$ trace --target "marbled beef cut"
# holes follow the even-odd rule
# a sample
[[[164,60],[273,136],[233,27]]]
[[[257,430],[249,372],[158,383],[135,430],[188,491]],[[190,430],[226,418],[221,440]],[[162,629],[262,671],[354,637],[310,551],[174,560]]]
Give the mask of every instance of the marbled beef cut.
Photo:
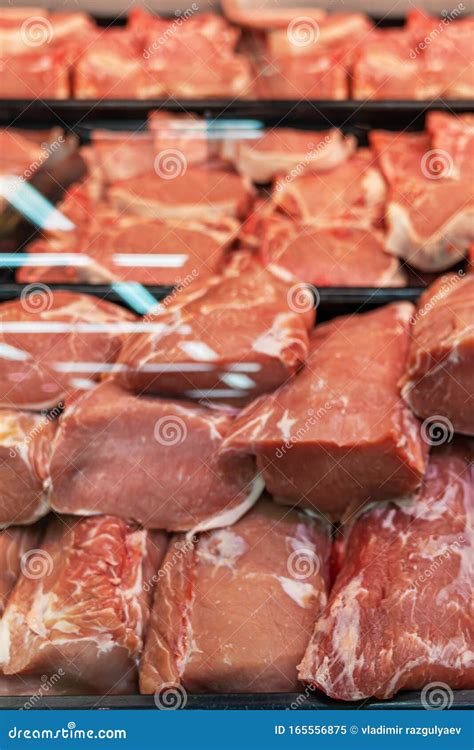
[[[447,436],[454,431],[474,436],[474,278],[472,274],[464,276],[453,274],[440,277],[421,295],[417,312],[413,318],[412,341],[405,373],[401,381],[403,398],[416,414],[428,420],[427,427],[428,431],[436,429],[445,430]]]
[[[300,679],[319,688],[331,697],[344,700],[357,700],[369,697],[388,698],[400,690],[420,690],[431,683],[445,683],[446,702],[450,702],[449,689],[472,689],[474,685],[474,619],[472,589],[472,527],[474,500],[473,443],[461,439],[457,442],[433,450],[420,496],[410,504],[390,504],[368,511],[356,521],[346,541],[343,564],[330,597],[328,608],[316,622],[314,633],[299,669]]]
[[[52,290],[40,285],[32,288],[30,296],[0,305],[0,406],[6,408],[22,408],[30,410],[37,410],[54,407],[70,391],[78,387],[83,379],[95,379],[107,369],[117,356],[125,329],[136,317],[123,308],[92,296]]]
[[[13,695],[22,693],[22,679],[39,683],[42,675],[60,675],[50,693],[71,694],[129,694],[136,690],[138,660],[142,650],[151,599],[152,584],[162,558],[166,543],[165,535],[138,529],[122,520],[108,515],[95,518],[76,520],[65,517],[51,521],[44,541],[37,553],[40,567],[30,569],[24,566],[22,574],[8,602],[0,627],[0,665],[6,678],[11,677],[9,689],[7,679],[3,680],[3,691]]]

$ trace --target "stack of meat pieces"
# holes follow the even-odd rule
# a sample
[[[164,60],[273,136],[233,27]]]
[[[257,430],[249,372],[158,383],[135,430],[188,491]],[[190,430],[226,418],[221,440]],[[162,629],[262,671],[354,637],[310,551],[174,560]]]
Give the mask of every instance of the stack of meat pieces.
[[[468,99],[474,96],[473,55],[472,36],[474,28],[474,20],[470,17],[460,18],[460,5],[451,12],[446,12],[441,19],[428,16],[424,12],[416,10],[410,12],[402,29],[378,29],[373,31],[359,48],[354,60],[352,93],[354,99],[404,99],[431,100],[437,97],[460,99]]]
[[[377,162],[388,184],[388,191],[385,215],[387,234],[386,245],[389,252],[408,261],[414,268],[424,271],[438,271],[450,268],[466,255],[468,247],[473,240],[474,208],[472,185],[472,164],[474,156],[474,116],[467,114],[456,117],[440,112],[430,112],[427,117],[427,127],[425,133],[394,133],[386,131],[371,131],[370,142],[377,156]]]
[[[161,98],[171,96],[184,99],[241,97],[283,99],[432,99],[436,97],[468,99],[473,97],[474,81],[472,74],[472,18],[462,17],[459,6],[439,19],[417,10],[409,12],[404,27],[378,28],[362,13],[327,13],[321,9],[301,8],[269,10],[266,4],[224,0],[223,9],[232,25],[221,16],[209,13],[194,13],[194,6],[173,19],[164,19],[138,8],[131,9],[126,27],[100,28],[84,13],[50,13],[38,8],[4,8],[0,14],[0,97],[16,98],[141,99]]]
[[[189,137],[188,120],[155,118],[151,126],[158,120],[162,128],[141,134],[94,131],[91,145],[80,150],[88,169],[86,179],[70,188],[58,208],[74,225],[73,230],[48,232],[29,246],[29,252],[40,255],[37,264],[20,270],[18,277],[21,282],[78,282],[98,283],[120,280],[163,285],[187,284],[198,277],[202,279],[217,272],[222,265],[226,248],[236,239],[241,221],[247,214],[251,204],[252,188],[249,181],[227,169],[222,161],[208,161],[207,137]],[[44,253],[57,255],[57,261],[49,266],[41,266],[40,259]],[[68,265],[60,265],[63,256]]]
[[[320,324],[309,334],[315,315],[309,290],[297,284],[300,310],[294,310],[294,284],[242,252],[219,279],[178,291],[141,320],[115,305],[85,296],[49,291],[0,306],[0,405],[0,694],[127,694],[138,689],[160,701],[162,690],[258,692],[296,690],[300,679],[344,700],[389,696],[401,688],[419,689],[434,679],[456,688],[471,687],[472,618],[468,617],[469,516],[473,498],[473,444],[472,373],[474,366],[472,276],[447,276],[425,294],[418,310],[406,302]],[[445,444],[427,452],[437,440],[426,421],[421,427],[409,406],[420,415],[452,420]],[[241,413],[215,400],[246,401],[259,394]],[[331,521],[337,521],[345,542],[333,546]],[[434,416],[430,397],[449,390]],[[39,520],[52,508],[55,520]],[[167,546],[166,530],[177,534]]]
[[[87,168],[87,178],[69,189],[58,209],[74,225],[72,229],[47,231],[29,245],[28,252],[37,255],[16,273],[19,281],[111,283],[115,280],[186,287],[194,280],[204,284],[225,269],[235,248],[246,248],[259,255],[261,261],[298,280],[318,286],[398,287],[407,284],[407,275],[399,262],[408,263],[410,276],[425,284],[423,273],[449,269],[464,259],[474,238],[474,215],[470,169],[474,148],[474,116],[432,112],[427,115],[426,131],[413,133],[374,130],[369,134],[370,148],[357,148],[356,139],[337,130],[307,131],[279,128],[266,130],[183,117],[151,113],[148,132],[92,131],[91,143],[79,151]],[[43,254],[48,254],[49,265],[40,265]]]
[[[130,11],[126,28],[102,29],[83,13],[51,13],[35,8],[3,9],[0,14],[1,63],[0,97],[31,99],[35,97],[61,99],[73,96],[78,99],[131,98],[145,99],[160,98],[168,95],[185,98],[222,97],[245,97],[252,93],[253,77],[249,60],[234,51],[240,34],[221,17],[211,14],[194,15],[192,10],[173,20],[165,20],[137,8]]]

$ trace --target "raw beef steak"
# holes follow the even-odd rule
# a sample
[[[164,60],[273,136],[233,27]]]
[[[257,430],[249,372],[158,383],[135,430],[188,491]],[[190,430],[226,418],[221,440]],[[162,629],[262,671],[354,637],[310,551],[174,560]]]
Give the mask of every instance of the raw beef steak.
[[[55,427],[54,422],[47,417],[19,411],[0,409],[0,527],[16,524],[30,524],[48,512],[47,498],[43,483],[46,478],[46,468]]]
[[[345,136],[337,129],[315,132],[298,130],[287,128],[272,128],[259,137],[257,132],[255,140],[243,141],[234,140],[224,143],[223,156],[233,163],[238,172],[257,183],[268,183],[276,176],[296,173],[292,176],[298,176],[304,171],[328,171],[346,160],[355,149],[356,141],[352,136]]]
[[[318,174],[308,172],[295,179],[283,179],[277,182],[273,195],[275,204],[295,219],[307,223],[330,226],[345,224],[353,226],[369,227],[382,221],[386,189],[383,178],[375,163],[374,155],[367,149],[359,149],[352,157],[331,171]]]
[[[298,511],[284,511],[270,501],[262,501],[235,525],[199,535],[197,541],[175,536],[161,570],[145,648],[140,667],[140,689],[143,694],[154,693],[159,701],[160,689],[168,683],[180,683],[191,692],[282,692],[296,690],[296,665],[308,642],[313,619],[326,605],[328,591],[330,539],[329,526]]]
[[[432,429],[436,430],[437,420],[441,429],[474,435],[474,278],[472,274],[463,277],[457,274],[440,277],[420,298],[418,310],[413,319],[412,341],[405,373],[401,381],[403,398],[418,416],[432,420]]]
[[[448,703],[450,689],[472,689],[474,682],[474,641],[470,563],[472,559],[472,524],[474,475],[472,467],[473,447],[466,441],[459,442],[433,450],[420,496],[410,505],[392,503],[369,511],[356,521],[348,536],[342,567],[331,594],[328,608],[316,622],[314,633],[299,669],[300,679],[323,690],[328,696],[341,700],[358,700],[372,696],[382,699],[391,698],[398,690],[419,690],[433,683],[445,683],[445,698]]]
[[[174,177],[163,177],[158,174],[151,174],[117,182],[110,186],[108,193],[111,204],[119,210],[153,218],[168,220],[194,219],[202,221],[215,219],[221,215],[242,218],[246,215],[250,206],[251,191],[245,180],[237,175],[222,170],[193,167],[186,168],[185,160],[177,154],[175,164],[176,173]]]
[[[296,226],[289,232],[287,227],[271,229],[266,234],[261,252],[264,263],[273,263],[282,267],[296,277],[317,286],[350,286],[393,287],[404,286],[406,282],[397,260],[385,252],[383,235],[375,230],[344,226],[330,228],[320,227],[306,226]]]
[[[69,403],[60,419],[50,467],[51,505],[57,512],[78,515],[109,513],[137,522],[146,527],[178,531],[212,528],[236,520],[255,503],[263,488],[263,481],[256,476],[254,464],[249,457],[228,460],[219,458],[219,448],[234,422],[228,413],[182,402],[133,396],[110,382],[104,382],[92,390],[80,395]]]
[[[181,290],[164,301],[162,311],[157,313],[149,323],[149,332],[129,335],[119,356],[116,377],[127,387],[137,392],[182,395],[192,398],[220,400],[237,403],[279,386],[302,365],[308,353],[308,331],[312,328],[315,313],[311,294],[304,284],[280,277],[245,254],[237,254],[234,262],[223,275],[197,281],[186,290]]]
[[[231,433],[223,444],[223,454],[254,453],[268,490],[278,502],[315,509],[336,520],[348,517],[366,504],[396,497],[411,497],[419,486],[425,470],[425,448],[420,438],[418,422],[399,396],[398,381],[405,367],[409,343],[409,321],[415,309],[408,303],[396,303],[368,313],[334,319],[315,328],[306,367],[289,382],[272,394],[262,397],[240,414]]]
[[[42,675],[60,674],[61,678],[54,686],[54,692],[62,694],[129,694],[136,690],[138,660],[142,650],[152,590],[149,582],[154,580],[166,546],[165,535],[140,530],[111,515],[79,520],[68,518],[52,520],[38,555],[43,570],[24,570],[7,605],[2,622],[3,641],[0,653],[0,664],[6,676],[13,676],[10,694],[18,694],[22,676],[29,680]]]
[[[387,232],[386,246],[389,252],[408,261],[414,268],[424,271],[439,271],[453,266],[465,256],[470,242],[474,240],[474,204],[470,182],[457,167],[451,154],[445,149],[433,148],[429,137],[425,134],[397,133],[373,131],[370,137],[371,144],[378,154],[378,160],[389,184],[385,217]],[[453,141],[447,140],[448,149]]]
[[[0,406],[7,408],[19,408],[38,410],[54,407],[72,389],[79,387],[84,379],[96,379],[103,371],[108,369],[117,356],[125,329],[136,318],[123,308],[91,296],[51,290],[42,286],[31,289],[31,294],[20,300],[5,303],[0,306]]]

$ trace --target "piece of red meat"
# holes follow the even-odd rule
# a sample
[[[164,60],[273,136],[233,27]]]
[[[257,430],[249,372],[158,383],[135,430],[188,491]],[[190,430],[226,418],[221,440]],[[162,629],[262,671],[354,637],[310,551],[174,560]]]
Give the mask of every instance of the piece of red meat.
[[[266,31],[270,29],[287,28],[289,23],[296,17],[304,16],[318,23],[324,20],[328,16],[323,9],[303,6],[299,7],[268,7],[266,0],[222,0],[221,5],[225,16],[232,22],[244,27]]]
[[[203,221],[224,216],[243,218],[248,211],[252,194],[251,186],[241,177],[228,171],[195,167],[187,167],[185,156],[179,153],[169,154],[163,153],[163,160],[156,165],[157,172],[113,183],[107,191],[111,204],[121,212],[125,211],[139,215],[169,221],[187,219]]]
[[[470,180],[472,176],[472,165],[474,161],[474,115],[468,114],[452,115],[446,112],[433,111],[427,113],[426,122],[426,128],[431,138],[431,144],[434,149],[447,153],[452,161],[451,173],[456,176]]]
[[[397,497],[408,498],[416,492],[424,475],[426,446],[421,440],[418,422],[399,396],[398,381],[404,371],[409,344],[409,325],[415,307],[403,301],[367,313],[336,318],[315,328],[311,338],[309,355],[305,368],[281,388],[249,405],[238,417],[232,431],[223,444],[223,454],[254,454],[268,490],[277,502],[293,506],[297,505],[319,511],[335,520],[349,517],[364,505]]]
[[[386,187],[382,176],[369,149],[358,149],[352,157],[330,171],[322,173],[307,172],[295,179],[283,178],[276,183],[272,196],[275,204],[293,218],[304,223],[330,226],[346,224],[352,226],[368,227],[379,224],[382,220],[386,193]]]
[[[180,683],[191,692],[285,692],[297,689],[296,665],[307,644],[312,620],[326,605],[329,581],[330,534],[328,525],[297,511],[283,510],[269,500],[261,502],[237,523],[193,538],[175,537],[171,544],[160,575],[145,648],[140,665],[140,691],[145,694],[154,693],[159,701],[161,688],[168,683]]]
[[[65,412],[60,416],[58,431],[53,444],[49,481],[51,507],[58,512],[79,515],[110,513],[137,522],[146,527],[178,531],[212,528],[236,520],[255,503],[262,490],[263,483],[256,475],[253,461],[246,457],[231,461],[219,458],[219,448],[234,423],[229,413],[184,402],[133,396],[110,382],[105,382],[66,403]]]
[[[402,396],[417,415],[431,423],[431,430],[440,430],[448,435],[454,431],[474,436],[474,275],[451,274],[439,278],[428,288],[420,298],[417,311],[413,318],[411,346],[405,372],[401,381]]]
[[[333,698],[341,700],[358,700],[373,696],[382,699],[389,698],[400,690],[420,690],[432,683],[444,683],[448,703],[450,690],[472,688],[474,680],[473,646],[472,579],[469,562],[472,556],[473,469],[473,445],[460,440],[433,450],[420,496],[409,505],[393,503],[368,511],[355,522],[348,535],[342,567],[331,593],[328,608],[316,621],[314,632],[299,668],[299,676],[302,681],[317,687]]]
[[[342,100],[349,98],[349,85],[347,71],[337,55],[326,53],[314,58],[301,58],[290,55],[280,57],[269,63],[264,61],[258,72],[257,84],[259,97],[264,99],[287,100],[313,99]]]
[[[465,256],[469,244],[474,238],[474,205],[470,183],[463,175],[463,169],[458,169],[455,162],[456,151],[452,157],[447,149],[434,148],[427,134],[373,131],[370,136],[371,144],[377,154],[377,160],[389,184],[385,216],[385,222],[387,230],[386,245],[389,252],[408,261],[413,267],[422,271],[438,271],[446,269],[454,265]],[[451,138],[445,144],[450,148]]]
[[[143,57],[143,50],[140,49],[132,35],[127,30],[108,29],[99,33],[96,39],[87,45],[77,60],[74,67],[74,96],[78,99],[149,99],[162,97],[165,90],[162,78],[149,69]]]
[[[308,332],[313,325],[315,313],[311,294],[305,286],[287,275],[282,277],[241,252],[222,275],[196,281],[166,298],[162,307],[148,323],[149,331],[132,333],[127,337],[117,362],[116,377],[124,386],[138,393],[170,394],[199,399],[222,400],[232,403],[246,401],[285,382],[305,361],[308,350]]]
[[[2,622],[3,635],[0,663],[6,678],[11,677],[11,688],[3,691],[13,695],[22,693],[21,683],[23,679],[41,684],[40,675],[60,675],[49,694],[129,694],[136,691],[138,661],[143,647],[153,585],[166,545],[165,535],[138,529],[122,520],[111,516],[75,520],[67,517],[54,519],[49,525],[46,536],[37,554],[41,569],[31,556],[8,602]]]
[[[323,131],[306,131],[287,128],[273,128],[260,135],[257,130],[255,139],[243,140],[234,139],[223,144],[223,156],[233,163],[237,171],[257,183],[267,183],[277,176],[288,175],[299,176],[303,171],[325,172],[346,161],[357,145],[353,137],[343,135],[341,131],[334,129]]]
[[[68,392],[77,388],[84,382],[96,379],[111,366],[118,354],[126,328],[137,318],[125,309],[92,296],[52,290],[47,287],[40,286],[22,299],[5,303],[0,306],[0,404],[4,409],[19,408],[37,410],[55,407]]]
[[[19,411],[0,409],[0,527],[15,524],[31,524],[48,512],[47,492],[44,484],[47,474],[46,468],[49,457],[51,442],[54,435],[55,425],[52,416],[43,416]]]
[[[389,287],[404,286],[406,281],[397,260],[385,252],[385,248],[383,235],[375,230],[344,226],[331,228],[295,225],[292,231],[285,227],[278,227],[273,231],[270,227],[264,237],[261,253],[265,264],[271,263],[282,267],[296,277],[316,286],[355,286]]]

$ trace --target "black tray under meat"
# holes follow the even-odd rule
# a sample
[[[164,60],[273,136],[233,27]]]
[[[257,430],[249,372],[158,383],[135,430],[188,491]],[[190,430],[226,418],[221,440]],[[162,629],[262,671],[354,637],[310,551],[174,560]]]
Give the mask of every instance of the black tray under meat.
[[[46,127],[53,124],[65,127],[73,127],[94,119],[140,119],[145,120],[149,111],[159,109],[177,113],[189,112],[213,118],[242,118],[261,119],[266,125],[284,124],[314,125],[322,127],[349,125],[361,123],[371,127],[381,127],[395,130],[410,127],[422,127],[426,111],[441,110],[455,113],[474,112],[474,100],[435,99],[427,101],[405,100],[373,100],[369,101],[347,100],[340,101],[328,100],[274,100],[200,99],[178,100],[174,98],[144,100],[41,100],[0,100],[0,125],[22,127]]]
[[[345,702],[332,700],[321,694],[308,696],[298,693],[227,694],[187,695],[186,710],[284,710],[292,708],[297,704],[299,710],[330,710],[339,709],[354,710],[369,709],[374,710],[399,709],[413,709],[424,710],[420,692],[405,692],[389,700],[382,701],[371,699],[355,702]],[[108,709],[136,710],[141,709],[156,709],[153,696],[128,695],[130,696],[103,697],[91,696],[40,697],[34,701],[30,708],[39,709],[103,710]],[[451,708],[469,710],[474,709],[474,691],[453,691],[454,699]],[[26,697],[0,698],[0,709],[21,709],[29,699]],[[305,700],[298,701],[300,695]]]
[[[374,710],[399,709],[413,709],[424,710],[420,692],[404,692],[388,700],[382,701],[371,699],[355,702],[345,702],[333,700],[320,693],[307,696],[303,693],[222,694],[188,695],[185,708],[189,710],[284,710],[294,708],[296,704],[299,710],[330,710],[339,709],[354,710],[369,709]],[[125,710],[156,709],[153,696],[128,695],[112,697],[84,696],[44,697],[37,698],[28,704],[29,709],[88,710],[120,709]],[[474,709],[474,690],[453,691],[454,697],[451,708],[469,710]],[[20,709],[29,701],[27,697],[0,697],[0,709]]]
[[[355,287],[351,288],[337,287],[318,288],[316,295],[319,321],[341,314],[345,314],[367,310],[389,303],[405,300],[415,303],[423,289],[414,287],[388,288]],[[53,290],[59,289],[77,293],[91,294],[103,299],[126,306],[126,302],[112,286],[108,285],[64,284],[48,284],[49,288]],[[0,303],[19,298],[23,289],[29,285],[10,283],[0,283]],[[157,301],[163,300],[174,288],[170,286],[145,286],[145,289],[153,295]]]

